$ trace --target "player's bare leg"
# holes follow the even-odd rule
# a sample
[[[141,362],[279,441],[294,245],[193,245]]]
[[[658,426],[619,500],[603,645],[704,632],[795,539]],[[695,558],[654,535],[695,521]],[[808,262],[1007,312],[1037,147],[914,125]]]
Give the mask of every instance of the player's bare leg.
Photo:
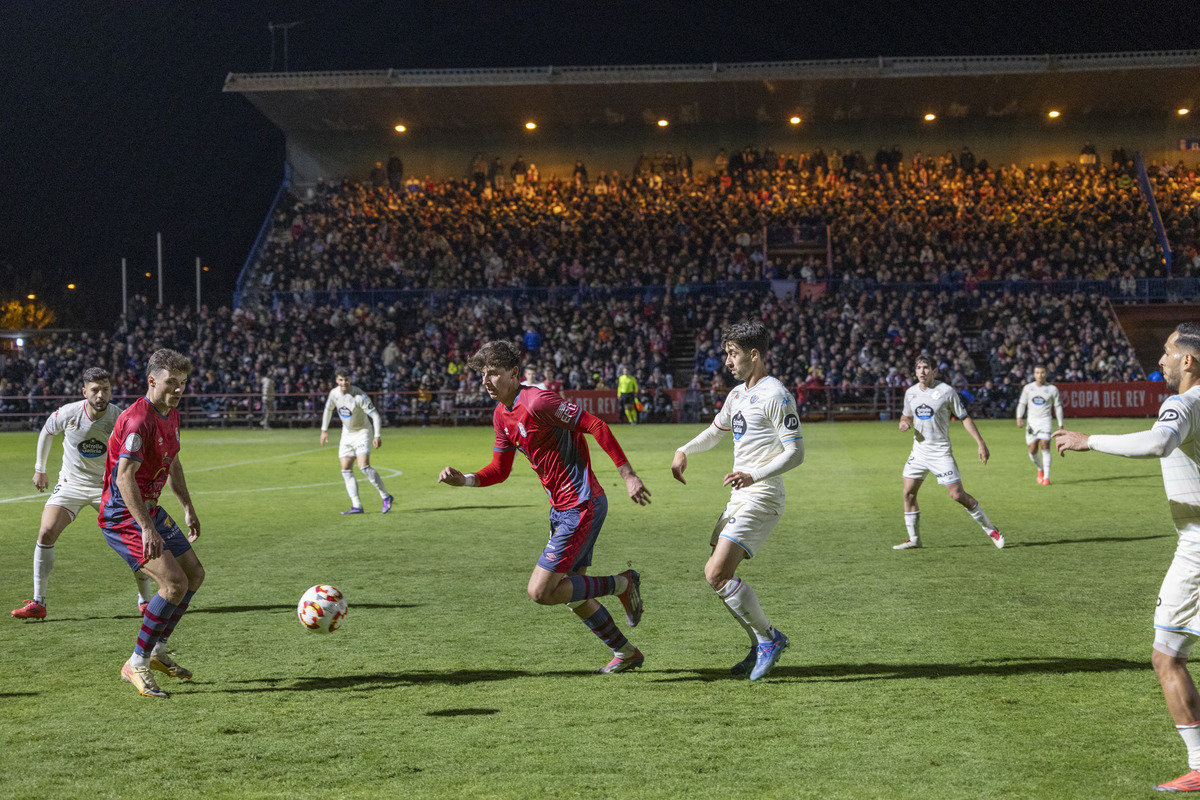
[[[1171,717],[1187,748],[1190,772],[1157,788],[1167,791],[1200,791],[1200,717],[1200,697],[1187,666],[1187,657],[1169,655],[1155,648],[1152,652],[1152,663]]]
[[[964,491],[961,481],[946,485],[948,493],[953,500],[963,506],[993,542],[997,548],[1003,548],[1005,543],[1004,537],[993,524],[977,500]]]
[[[915,478],[904,478],[903,495],[905,524],[908,537],[906,541],[892,548],[897,550],[919,549],[921,545],[919,523],[920,511],[917,499],[917,494],[924,480]]]

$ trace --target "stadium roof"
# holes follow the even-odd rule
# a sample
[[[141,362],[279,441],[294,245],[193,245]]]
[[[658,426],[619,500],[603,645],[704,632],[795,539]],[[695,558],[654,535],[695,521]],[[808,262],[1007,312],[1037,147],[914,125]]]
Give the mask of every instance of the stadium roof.
[[[1200,100],[1200,49],[1149,52],[1063,55],[852,59],[753,63],[436,70],[260,73],[229,73],[223,91],[242,94],[286,134],[386,131],[398,124],[429,130],[515,127],[533,119],[540,125],[576,127],[652,123],[665,118],[673,124],[715,125],[769,123],[799,116],[807,122],[879,118],[915,118],[930,113],[952,118],[1040,115],[1054,108],[1068,114],[1171,114]]]

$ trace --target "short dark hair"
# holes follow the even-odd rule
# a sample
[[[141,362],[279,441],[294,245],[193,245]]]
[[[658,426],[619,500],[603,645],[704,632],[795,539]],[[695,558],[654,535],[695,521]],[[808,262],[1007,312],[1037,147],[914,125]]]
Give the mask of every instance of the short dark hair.
[[[1049,371],[1045,363],[1038,363],[1034,365],[1034,370],[1041,369]]]
[[[148,376],[161,371],[191,373],[193,368],[191,361],[187,356],[174,350],[162,348],[153,353],[147,363],[146,374]]]
[[[756,348],[765,359],[769,344],[769,336],[766,328],[761,321],[753,320],[747,320],[730,325],[724,332],[722,338],[722,347],[725,348],[729,343],[733,343],[744,352],[748,352]]]
[[[81,378],[84,385],[94,382],[106,382],[111,383],[112,379],[111,374],[107,371],[98,367],[92,367],[85,370],[82,374]]]
[[[939,370],[938,361],[934,356],[926,353],[921,353],[914,360],[914,368],[923,363],[935,370]]]
[[[1175,331],[1178,335],[1176,341],[1176,346],[1180,348],[1188,351],[1195,355],[1200,356],[1200,323],[1194,322],[1186,322],[1178,325]]]
[[[494,367],[502,369],[511,369],[520,366],[520,349],[512,342],[504,340],[493,340],[485,343],[473,354],[467,359],[467,368],[474,372],[481,373],[489,367]]]

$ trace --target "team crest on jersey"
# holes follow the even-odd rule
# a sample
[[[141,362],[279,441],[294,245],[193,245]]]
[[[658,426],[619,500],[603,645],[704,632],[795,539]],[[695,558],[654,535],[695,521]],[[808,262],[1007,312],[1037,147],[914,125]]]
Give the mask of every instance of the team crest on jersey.
[[[934,412],[932,407],[926,404],[921,404],[915,409],[915,413],[918,418],[924,420],[930,419],[933,415]]]
[[[751,404],[755,404],[756,403],[758,399],[758,395],[752,395],[749,400],[750,405]]]
[[[556,411],[556,416],[564,422],[569,423],[578,415],[578,405],[564,400],[559,406]]]
[[[527,437],[528,435],[523,423],[518,423],[518,432],[521,437]]]
[[[734,415],[732,422],[732,430],[735,440],[739,440],[745,434],[747,427],[746,420],[740,411]]]
[[[1172,422],[1178,420],[1180,415],[1176,409],[1166,409],[1161,412],[1156,421],[1162,423],[1167,422]]]

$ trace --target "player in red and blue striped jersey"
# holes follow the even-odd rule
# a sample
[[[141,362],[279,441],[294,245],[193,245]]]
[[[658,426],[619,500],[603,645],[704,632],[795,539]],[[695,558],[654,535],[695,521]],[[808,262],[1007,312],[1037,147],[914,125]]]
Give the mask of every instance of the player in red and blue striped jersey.
[[[644,656],[621,632],[597,597],[616,594],[624,606],[629,627],[637,626],[642,614],[639,574],[631,569],[619,574],[600,577],[587,576],[595,542],[607,514],[607,497],[592,470],[585,434],[591,434],[613,461],[625,483],[630,499],[642,506],[650,503],[650,494],[630,464],[606,423],[554,392],[520,384],[520,350],[512,343],[494,340],[483,345],[467,362],[469,368],[479,374],[485,390],[498,402],[493,416],[495,439],[491,464],[469,475],[451,467],[443,469],[438,480],[452,486],[488,486],[508,479],[517,449],[526,456],[548,494],[551,505],[550,538],[530,577],[527,590],[531,598],[543,605],[566,604],[613,652],[613,660],[596,672],[607,674],[635,669],[643,664]]]
[[[161,348],[147,362],[147,393],[119,415],[108,443],[102,506],[98,522],[109,545],[134,569],[150,576],[160,586],[145,610],[133,654],[121,669],[121,677],[135,686],[141,695],[164,698],[169,695],[158,687],[151,670],[157,670],[175,678],[190,679],[193,673],[173,661],[166,651],[166,642],[204,579],[204,570],[191,544],[200,535],[200,525],[188,492],[178,455],[180,447],[180,418],[178,407],[192,367],[189,358],[175,351]],[[183,507],[186,535],[158,503],[164,486],[170,488]]]

